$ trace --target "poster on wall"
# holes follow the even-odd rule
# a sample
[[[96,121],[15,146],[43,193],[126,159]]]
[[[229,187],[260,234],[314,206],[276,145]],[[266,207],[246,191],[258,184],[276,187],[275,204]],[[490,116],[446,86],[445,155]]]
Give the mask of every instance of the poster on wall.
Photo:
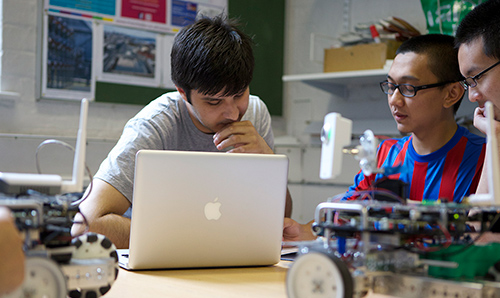
[[[214,16],[222,13],[227,10],[227,0],[194,0],[190,1],[176,0],[45,0],[43,6],[43,29],[41,98],[71,99],[94,98],[96,82],[104,82],[160,88],[175,88],[170,78],[170,51],[175,33],[181,28],[194,22],[199,15]]]
[[[121,5],[121,17],[126,17],[134,19],[142,20],[164,24],[166,24],[166,15],[167,11],[166,6],[166,1],[154,0],[122,0]]]
[[[68,99],[75,99],[79,100],[84,97],[92,98],[94,91],[94,83],[92,79],[93,39],[93,25],[90,21],[66,17],[54,16],[47,15],[45,18],[47,25],[44,29],[44,38],[47,42],[44,45],[43,53],[42,80],[42,96],[45,97]]]
[[[480,4],[484,0],[470,0],[466,1],[458,0],[421,0],[421,5],[427,21],[427,29],[429,34],[434,34],[438,33],[442,34],[455,35],[456,30],[464,16],[476,6]]]
[[[222,13],[227,10],[227,0],[193,0],[189,1],[177,0],[46,0],[45,4],[45,8],[49,13],[62,14],[69,14],[73,16],[108,22],[153,31],[167,33],[176,33],[180,28],[193,23],[197,15],[214,16]]]
[[[102,81],[120,83],[136,84],[156,87],[160,85],[161,63],[159,63],[162,50],[162,44],[158,41],[159,37],[157,33],[114,25],[103,24],[102,37],[98,37],[97,46],[96,61],[99,61],[100,66],[97,72],[97,80]]]
[[[116,0],[100,0],[96,1],[80,0],[51,0],[46,2],[46,9],[53,9],[56,11],[59,9],[67,10],[69,12],[79,12],[83,14],[98,16],[113,17],[116,13]]]
[[[167,14],[170,10],[168,7],[168,0],[119,0],[117,3],[117,13],[115,17],[115,23],[128,26],[160,32],[171,33],[175,32],[177,29],[171,26]]]
[[[198,1],[194,1],[172,0],[171,19],[171,25],[178,27],[183,27],[193,23],[198,15],[202,15],[206,16],[211,17],[218,15],[222,13],[226,10],[227,6],[227,0],[219,1],[221,0]]]

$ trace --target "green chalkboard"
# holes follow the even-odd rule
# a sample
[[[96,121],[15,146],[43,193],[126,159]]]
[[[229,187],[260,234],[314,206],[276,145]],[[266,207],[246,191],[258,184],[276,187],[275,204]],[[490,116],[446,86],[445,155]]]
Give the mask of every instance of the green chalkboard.
[[[251,93],[260,97],[267,105],[271,115],[281,116],[283,108],[283,85],[281,80],[283,73],[284,33],[284,22],[285,4],[284,0],[255,0],[251,1],[229,0],[228,5],[229,16],[239,19],[243,31],[253,37],[255,43],[254,52],[256,62],[253,81],[250,86]],[[95,100],[98,102],[119,103],[145,105],[160,95],[171,90],[169,89],[102,82],[96,82]]]
[[[142,86],[120,84],[104,82],[96,82],[95,95],[95,102],[119,103],[145,105],[162,94],[174,90],[170,89],[158,88]]]
[[[239,18],[243,31],[253,37],[255,43],[254,52],[256,62],[253,81],[250,86],[250,93],[257,95],[266,103],[271,114],[281,116],[283,111],[283,85],[282,81],[284,54],[284,35],[285,13],[285,0],[254,0],[250,1],[232,0],[228,0],[228,11],[230,17]]]

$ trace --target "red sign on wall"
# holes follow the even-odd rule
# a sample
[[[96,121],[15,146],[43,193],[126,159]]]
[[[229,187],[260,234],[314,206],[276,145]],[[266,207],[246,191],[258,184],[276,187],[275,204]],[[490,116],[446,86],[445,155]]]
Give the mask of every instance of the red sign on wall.
[[[166,0],[122,0],[121,15],[122,17],[126,17],[141,20],[154,22],[166,24],[166,20],[167,8]]]

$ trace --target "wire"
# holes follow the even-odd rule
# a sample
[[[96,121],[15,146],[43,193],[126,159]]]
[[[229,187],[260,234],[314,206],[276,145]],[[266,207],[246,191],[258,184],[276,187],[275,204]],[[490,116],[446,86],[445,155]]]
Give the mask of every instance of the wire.
[[[35,155],[36,164],[37,172],[41,174],[39,163],[38,154],[41,149],[47,145],[52,144],[57,144],[62,146],[74,152],[75,152],[75,148],[65,142],[59,140],[53,139],[48,139],[39,144],[36,150]],[[77,200],[70,203],[70,206],[78,206],[87,199],[92,191],[93,187],[93,176],[87,164],[85,162],[85,168],[89,177],[90,181],[88,188],[83,194],[81,198]],[[88,232],[90,228],[87,219],[84,214],[80,211],[77,212],[82,216],[82,222],[73,221],[73,224],[82,224],[85,226],[84,230],[82,234],[84,234]]]
[[[49,144],[56,144],[61,145],[66,148],[72,151],[73,152],[75,151],[74,147],[62,141],[53,139],[48,139],[39,144],[36,150],[35,155],[35,159],[37,171],[40,175],[41,173],[41,172],[39,164],[38,154],[40,149]]]
[[[72,206],[75,206],[80,204],[87,199],[91,192],[93,188],[93,176],[88,166],[86,165],[87,174],[88,174],[90,181],[90,183],[88,187],[88,192],[87,189],[82,197],[82,198],[76,201],[71,203]]]
[[[82,221],[73,221],[73,224],[83,224],[85,227],[83,232],[78,235],[76,235],[72,238],[74,238],[87,233],[90,229],[90,227],[88,223],[88,221],[84,214],[80,211],[78,212],[82,217]]]
[[[450,234],[448,230],[444,225],[438,224],[438,228],[442,231],[444,236],[446,240],[443,246],[435,247],[428,247],[424,246],[423,242],[417,242],[416,247],[422,251],[425,252],[434,252],[442,250],[448,248],[452,243],[452,239]],[[425,238],[424,238],[420,240],[425,240]]]
[[[393,199],[402,204],[406,204],[406,200],[402,198],[394,193],[390,191],[381,189],[369,189],[371,190],[355,191],[348,191],[344,193],[338,194],[328,199],[328,202],[351,201],[366,201],[364,200],[372,201],[376,200],[374,194],[381,194]]]
[[[473,240],[463,247],[454,251],[443,253],[442,257],[443,256],[445,256],[447,257],[462,253],[464,252],[475,244],[476,241],[487,232],[490,232],[492,227],[493,227],[498,220],[500,220],[500,214],[497,214],[494,219],[491,223],[489,227],[485,230],[480,232]]]
[[[53,139],[48,139],[39,144],[35,152],[35,159],[37,171],[40,175],[42,173],[41,172],[39,164],[38,154],[41,149],[47,145],[52,144],[57,144],[62,146],[72,151],[73,152],[75,152],[75,148],[70,145],[67,143],[59,140]],[[87,164],[85,162],[85,168],[89,177],[90,181],[89,187],[90,187],[89,191],[84,193],[88,194],[87,195],[82,197],[81,199],[71,203],[72,206],[78,205],[86,199],[90,193],[92,189],[93,185],[93,176]]]

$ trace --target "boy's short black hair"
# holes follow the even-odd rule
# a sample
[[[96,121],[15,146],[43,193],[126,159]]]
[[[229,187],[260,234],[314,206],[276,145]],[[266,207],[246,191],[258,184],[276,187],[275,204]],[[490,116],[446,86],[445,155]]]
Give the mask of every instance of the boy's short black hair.
[[[174,83],[186,93],[190,102],[191,89],[206,95],[215,95],[221,93],[225,96],[229,96],[239,94],[247,88],[252,80],[254,67],[253,44],[252,39],[237,28],[237,21],[221,15],[212,18],[202,17],[193,24],[180,30],[175,37],[171,53],[171,76]]]
[[[480,38],[482,38],[484,45],[483,51],[486,56],[500,59],[500,0],[490,0],[482,3],[477,6],[463,18],[457,29],[455,43],[457,48],[464,44],[468,44]]]
[[[427,55],[428,59],[428,67],[431,71],[439,80],[437,83],[442,82],[455,82],[465,80],[460,71],[458,60],[458,51],[454,45],[454,37],[448,35],[438,34],[428,34],[414,37],[404,42],[397,50],[396,55],[410,52]],[[454,114],[457,111],[464,96],[454,105]]]

